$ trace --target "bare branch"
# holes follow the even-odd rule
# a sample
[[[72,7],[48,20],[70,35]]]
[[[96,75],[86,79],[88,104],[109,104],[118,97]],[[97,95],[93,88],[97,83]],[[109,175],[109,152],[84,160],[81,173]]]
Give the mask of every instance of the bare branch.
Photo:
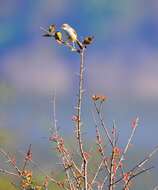
[[[128,150],[130,145],[135,133],[137,126],[138,126],[139,118],[137,117],[135,121],[135,125],[132,129],[132,132],[125,147],[121,157],[118,163],[118,165],[116,169],[117,170],[121,163],[124,159],[124,157]]]
[[[20,177],[19,174],[14,173],[6,170],[4,169],[0,169],[0,173],[4,173],[5,174],[14,176],[19,177]]]
[[[138,176],[139,175],[144,173],[154,168],[155,167],[151,167],[144,169],[140,171],[135,174],[132,173],[129,178],[127,182],[126,181],[124,188],[123,186],[123,190],[126,190],[131,180]]]
[[[29,160],[30,161],[32,158],[31,145],[32,144],[30,144],[27,152],[24,160],[24,164],[22,168],[22,173],[24,171]]]
[[[132,173],[136,170],[142,168],[153,156],[155,154],[158,152],[158,146],[150,153],[149,154],[145,159],[144,159],[134,166],[132,169],[128,171],[128,173]],[[122,176],[121,178],[115,181],[114,184],[118,183],[119,182],[124,178]]]
[[[103,165],[104,161],[105,160],[102,160],[98,167],[97,171],[95,172],[95,176],[94,176],[92,181],[91,184],[92,186],[94,184],[97,177]]]
[[[101,114],[100,110],[97,106],[96,102],[94,100],[94,104],[95,108],[100,120],[102,128],[103,128],[108,139],[111,145],[112,147],[113,145],[112,140],[109,133],[107,128],[106,127]],[[101,107],[100,106],[100,108],[101,108]]]
[[[15,163],[13,163],[13,161],[11,157],[10,157],[8,153],[6,153],[1,147],[0,149],[0,153],[1,153],[6,157],[8,162],[14,167],[18,174],[19,175],[21,175],[21,171]]]

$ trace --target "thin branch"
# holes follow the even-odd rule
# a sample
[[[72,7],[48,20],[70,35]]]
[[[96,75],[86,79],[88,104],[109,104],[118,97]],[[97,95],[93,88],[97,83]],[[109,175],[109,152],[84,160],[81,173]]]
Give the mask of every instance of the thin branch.
[[[117,128],[116,127],[115,121],[113,121],[113,127],[112,131],[113,143],[113,147],[116,147],[118,140]]]
[[[11,158],[8,153],[6,153],[1,147],[0,149],[0,153],[1,153],[6,157],[8,162],[14,167],[18,174],[19,175],[21,175],[21,171],[15,163],[14,164]]]
[[[153,166],[142,170],[141,171],[136,173],[137,174],[133,174],[131,175],[123,188],[123,190],[127,190],[126,189],[128,186],[131,180],[139,175],[144,173],[154,168]]]
[[[22,168],[22,173],[24,171],[29,160],[30,161],[32,158],[31,145],[32,144],[30,144],[27,152],[25,157],[24,164]]]
[[[142,168],[153,156],[155,154],[158,152],[158,146],[150,153],[149,154],[145,159],[144,159],[137,164],[130,170],[129,169],[128,173],[132,173],[136,170]],[[113,183],[115,184],[119,182],[124,178],[122,177],[120,178]]]
[[[126,153],[132,140],[136,130],[137,126],[138,126],[139,118],[137,118],[136,121],[137,124],[136,125],[133,129],[130,137],[129,138],[125,148],[122,155],[121,160],[122,161],[124,156]]]
[[[107,181],[108,177],[107,175],[106,175],[103,182],[102,183],[101,187],[100,185],[100,190],[102,190],[106,181]]]
[[[20,177],[19,174],[14,173],[6,170],[4,169],[0,169],[0,173],[3,173],[7,175],[12,175],[13,176]]]
[[[99,117],[101,124],[101,125],[104,130],[109,142],[110,142],[110,143],[113,148],[113,143],[110,135],[108,131],[107,127],[106,127],[101,114],[100,110],[97,106],[96,102],[94,100],[94,105],[97,113]],[[101,107],[101,106],[100,105],[100,107]]]
[[[117,170],[121,163],[124,159],[124,157],[128,150],[130,146],[132,140],[134,136],[137,126],[138,126],[139,118],[137,117],[135,121],[135,126],[133,127],[132,132],[125,147],[121,157],[118,163],[116,170]]]
[[[101,136],[99,130],[96,119],[95,120],[95,116],[92,110],[92,116],[95,124],[96,132],[97,144],[99,147],[99,151],[101,155],[103,160],[104,160],[104,164],[106,169],[109,174],[110,174],[110,170],[108,164],[106,160],[105,155],[102,144]]]
[[[47,176],[48,179],[52,182],[60,187],[60,181],[58,181],[51,176],[46,173],[39,165],[38,163],[32,160],[30,162],[38,168],[38,170],[46,176]],[[66,189],[65,187],[64,189]]]
[[[158,151],[158,145],[142,162],[139,163],[137,167],[140,168],[153,157],[153,155],[157,153]],[[135,168],[134,167],[134,169],[135,169]]]
[[[98,167],[97,171],[96,171],[91,183],[92,186],[94,184],[97,177],[103,165],[104,161],[105,160],[102,160]]]
[[[52,177],[48,175],[46,171],[45,171],[41,168],[39,163],[38,163],[32,159],[30,161],[31,164],[32,162],[33,166],[37,167],[37,168],[40,172],[46,176],[48,176],[48,177],[52,182],[57,184],[58,183],[60,182],[56,180]],[[20,151],[18,152],[24,155],[24,152]]]

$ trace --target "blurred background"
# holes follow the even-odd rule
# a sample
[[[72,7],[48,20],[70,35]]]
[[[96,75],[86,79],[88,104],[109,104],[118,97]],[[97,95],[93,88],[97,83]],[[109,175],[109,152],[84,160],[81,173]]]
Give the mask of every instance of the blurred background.
[[[114,119],[120,132],[120,141],[122,144],[126,142],[131,131],[130,122],[134,118],[138,115],[141,121],[134,140],[132,151],[136,154],[141,153],[139,158],[158,144],[158,129],[157,125],[158,121],[158,66],[157,62],[158,58],[158,1],[154,0],[82,0],[78,1],[70,0],[29,0],[25,1],[17,0],[0,1],[0,142],[5,148],[13,147],[17,150],[22,151],[31,143],[38,161],[43,160],[45,164],[52,160],[52,150],[48,141],[49,133],[49,129],[52,125],[52,96],[55,89],[56,91],[56,110],[58,125],[62,134],[69,138],[73,136],[74,126],[71,119],[74,112],[74,107],[76,103],[77,85],[77,74],[79,67],[79,60],[78,55],[59,45],[52,39],[42,37],[43,32],[40,28],[41,26],[46,28],[51,24],[55,23],[60,30],[61,23],[68,23],[76,29],[81,40],[88,35],[94,35],[95,39],[93,44],[87,48],[85,72],[85,90],[84,108],[85,137],[91,141],[95,136],[94,123],[91,114],[91,110],[94,110],[91,100],[91,95],[96,93],[108,96],[108,100],[105,104],[104,111],[104,117],[109,129]],[[150,184],[154,184],[155,175],[150,176]],[[154,171],[158,176],[158,167]],[[154,156],[157,164],[158,156]]]

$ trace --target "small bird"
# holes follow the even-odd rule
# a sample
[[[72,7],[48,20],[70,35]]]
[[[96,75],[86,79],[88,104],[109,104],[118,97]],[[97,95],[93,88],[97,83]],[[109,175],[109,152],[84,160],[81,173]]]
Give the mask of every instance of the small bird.
[[[77,35],[77,33],[74,28],[72,28],[69,24],[66,23],[62,24],[61,29],[65,32],[68,37],[68,40],[73,43],[73,47],[74,46],[75,41],[82,50],[83,46],[82,43],[78,40]]]
[[[89,45],[93,42],[94,38],[94,36],[89,36],[85,37],[82,43],[84,45]]]
[[[49,26],[49,31],[48,29],[49,33],[54,34],[56,31],[56,26],[53,24]]]
[[[58,31],[56,31],[54,35],[55,40],[60,44],[63,42],[62,39],[62,33]]]
[[[48,31],[42,36],[47,37],[51,37],[55,35],[56,30],[56,26],[53,24],[49,26]]]

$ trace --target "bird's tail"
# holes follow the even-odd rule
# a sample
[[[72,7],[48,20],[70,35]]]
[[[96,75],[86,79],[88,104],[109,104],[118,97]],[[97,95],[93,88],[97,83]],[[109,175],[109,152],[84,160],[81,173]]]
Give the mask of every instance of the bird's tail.
[[[78,39],[76,41],[77,45],[81,48],[79,49],[83,49],[83,45]]]

